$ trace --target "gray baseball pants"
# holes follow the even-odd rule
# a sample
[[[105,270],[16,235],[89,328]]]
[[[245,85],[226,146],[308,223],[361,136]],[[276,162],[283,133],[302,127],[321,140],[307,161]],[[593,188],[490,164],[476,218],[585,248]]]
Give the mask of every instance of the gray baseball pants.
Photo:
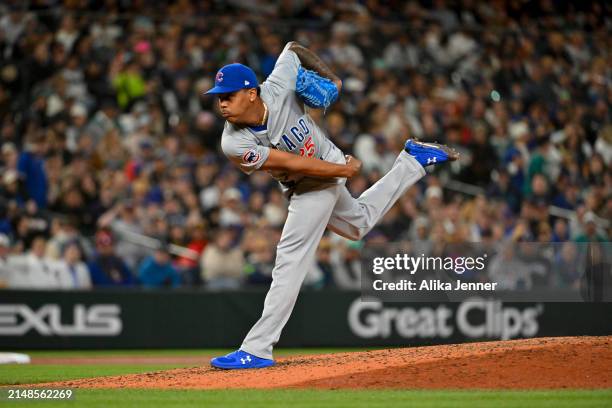
[[[291,197],[288,209],[288,214],[277,249],[275,266],[272,273],[273,282],[266,296],[262,315],[246,336],[240,348],[245,351],[261,358],[272,359],[273,346],[278,342],[282,330],[291,315],[303,281],[308,271],[314,266],[316,251],[326,227],[342,236],[354,240],[359,240],[369,232],[406,190],[425,175],[425,170],[416,160],[405,152],[401,152],[390,171],[358,198],[353,198],[343,183],[319,190],[296,194]]]

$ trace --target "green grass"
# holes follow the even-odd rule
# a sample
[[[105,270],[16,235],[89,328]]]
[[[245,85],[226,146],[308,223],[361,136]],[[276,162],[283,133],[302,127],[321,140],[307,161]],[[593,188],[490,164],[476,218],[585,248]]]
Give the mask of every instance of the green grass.
[[[170,369],[175,368],[195,366],[192,364],[150,364],[146,365],[124,364],[96,364],[72,365],[52,365],[14,365],[0,366],[0,386],[5,385],[26,384],[59,381],[91,377],[119,375],[131,373],[140,373]]]
[[[392,391],[385,390],[373,391],[266,390],[262,391],[254,390],[219,391],[169,390],[75,390],[75,400],[63,401],[52,401],[20,402],[5,404],[6,399],[1,402],[2,406],[31,407],[43,406],[54,407],[73,407],[80,406],[105,408],[110,406],[114,408],[135,407],[224,407],[239,407],[258,408],[289,407],[293,408],[310,407],[384,408],[407,407],[421,408],[430,407],[438,408],[519,407],[553,408],[576,407],[604,407],[612,404],[612,390],[587,391],[583,390],[543,391]]]
[[[111,390],[75,389],[75,400],[63,401],[30,401],[8,402],[6,398],[6,389],[0,389],[0,407],[105,407],[119,408],[134,407],[212,407],[219,408],[232,407],[265,408],[284,407],[299,408],[303,407],[360,408],[431,407],[436,408],[521,407],[549,407],[553,408],[576,407],[612,407],[612,390],[493,391],[437,391],[351,390],[174,390],[115,389]],[[66,380],[79,378],[137,373],[192,366],[192,362],[181,364],[98,364],[76,365],[14,365],[0,366],[0,386]],[[165,356],[207,356],[224,354],[230,350],[155,350],[79,351],[32,351],[26,353],[33,357],[58,357]],[[277,357],[299,354],[315,354],[331,352],[358,351],[354,349],[285,349],[276,352]]]
[[[5,385],[26,384],[67,380],[90,377],[105,376],[139,373],[185,367],[194,367],[195,363],[147,364],[105,364],[101,360],[101,364],[85,364],[71,365],[67,364],[21,365],[12,365],[0,366],[0,386]],[[207,349],[205,350],[140,350],[80,351],[21,351],[34,359],[44,357],[62,358],[77,357],[89,358],[94,357],[115,357],[119,356],[132,357],[206,357],[225,354],[234,350],[224,349]],[[343,349],[320,349],[281,349],[275,352],[275,356],[280,357],[295,355],[316,354],[336,352],[359,351],[364,349],[347,348]]]

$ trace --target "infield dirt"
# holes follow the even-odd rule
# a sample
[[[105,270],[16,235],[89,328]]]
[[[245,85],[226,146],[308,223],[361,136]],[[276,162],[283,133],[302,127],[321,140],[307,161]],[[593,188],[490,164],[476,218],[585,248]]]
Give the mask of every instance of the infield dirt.
[[[612,388],[612,336],[599,337],[562,337],[405,348],[358,352],[302,356],[279,359],[274,367],[258,370],[245,370],[223,371],[206,366],[138,374],[82,379],[50,384],[46,386],[84,388],[149,388],[206,389],[251,388],[394,389],[538,389],[579,388],[583,389]]]

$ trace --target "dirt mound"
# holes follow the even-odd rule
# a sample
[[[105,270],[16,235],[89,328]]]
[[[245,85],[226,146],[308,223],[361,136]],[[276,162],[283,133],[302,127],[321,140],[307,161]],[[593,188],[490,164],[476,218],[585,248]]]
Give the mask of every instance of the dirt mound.
[[[244,388],[320,388],[329,389],[352,388],[399,388],[404,389],[461,388],[484,389],[612,388],[612,336],[602,337],[572,337],[548,338],[421,347],[295,357],[280,359],[276,366],[262,370],[226,371],[208,367],[179,369],[141,374],[95,378],[54,383],[46,386],[86,388],[186,388],[209,389]]]

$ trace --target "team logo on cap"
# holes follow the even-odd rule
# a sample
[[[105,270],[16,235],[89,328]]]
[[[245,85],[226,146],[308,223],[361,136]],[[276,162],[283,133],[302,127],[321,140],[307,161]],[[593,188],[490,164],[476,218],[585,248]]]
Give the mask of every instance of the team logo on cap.
[[[223,81],[223,72],[219,71],[217,74],[215,79],[218,83]]]
[[[243,161],[247,163],[254,163],[258,162],[260,158],[260,154],[254,149],[249,149],[243,156]]]

